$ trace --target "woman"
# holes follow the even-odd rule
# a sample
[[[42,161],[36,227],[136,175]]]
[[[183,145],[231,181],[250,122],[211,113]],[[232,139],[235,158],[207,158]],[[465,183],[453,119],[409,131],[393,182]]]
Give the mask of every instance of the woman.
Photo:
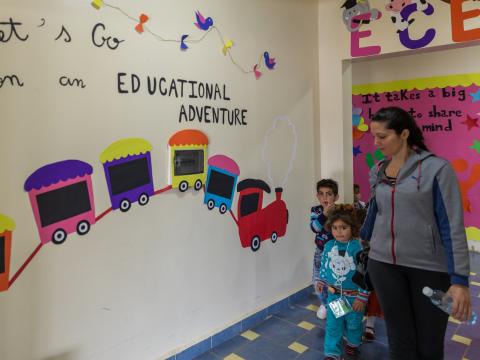
[[[448,315],[433,305],[421,292],[424,286],[448,292],[454,300],[452,316],[462,322],[471,315],[470,295],[468,287],[469,265],[468,249],[463,220],[463,211],[458,183],[454,171],[448,162],[430,153],[425,145],[422,133],[412,117],[403,109],[396,107],[381,108],[373,117],[370,128],[376,146],[387,158],[371,170],[370,178],[372,202],[361,235],[362,239],[370,241],[368,271],[385,316],[389,341],[390,358],[394,360],[443,359],[443,347]]]

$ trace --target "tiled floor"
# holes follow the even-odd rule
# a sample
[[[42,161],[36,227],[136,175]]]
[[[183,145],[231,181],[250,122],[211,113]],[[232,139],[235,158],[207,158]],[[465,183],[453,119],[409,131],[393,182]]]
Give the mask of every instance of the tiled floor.
[[[235,360],[255,360],[312,359],[319,360],[323,359],[324,321],[316,318],[316,312],[318,304],[317,298],[313,295],[309,298],[297,303],[279,314],[270,317],[259,325],[214,348],[196,359],[201,360],[216,360],[220,359]],[[463,325],[450,320],[445,341],[445,360],[480,360],[480,321],[474,326]],[[388,359],[387,339],[384,322],[378,319],[375,326],[377,339],[372,343],[361,345],[360,360],[379,360]],[[480,254],[471,254],[471,292],[474,309],[480,315]]]

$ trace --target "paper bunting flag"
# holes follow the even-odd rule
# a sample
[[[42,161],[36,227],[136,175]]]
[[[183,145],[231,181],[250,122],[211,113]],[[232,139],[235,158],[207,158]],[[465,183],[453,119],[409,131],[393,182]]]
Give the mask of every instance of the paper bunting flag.
[[[135,30],[139,33],[143,33],[144,31],[143,24],[147,22],[149,19],[149,17],[145,14],[142,13],[139,18],[139,23],[135,26]]]
[[[233,41],[229,39],[230,40],[227,40],[224,44],[223,48],[222,49],[223,54],[226,55],[229,50],[230,50],[233,45]]]
[[[181,43],[180,48],[183,52],[184,51],[188,49],[188,47],[185,42],[185,39],[190,35],[186,34],[183,34],[185,35],[182,35],[181,39]]]
[[[91,4],[94,8],[98,10],[99,9],[103,6],[103,0],[93,0],[91,3]]]
[[[258,64],[255,64],[253,68],[253,71],[256,79],[259,79],[262,75],[262,74],[258,69],[257,71]]]

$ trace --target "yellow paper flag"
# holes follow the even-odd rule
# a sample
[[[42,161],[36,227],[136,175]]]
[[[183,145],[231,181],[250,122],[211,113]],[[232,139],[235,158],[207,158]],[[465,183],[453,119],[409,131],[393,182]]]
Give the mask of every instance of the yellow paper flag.
[[[92,6],[96,9],[100,9],[103,5],[103,0],[93,0],[91,3]]]
[[[229,39],[230,40],[227,40],[224,44],[223,48],[222,49],[223,54],[226,55],[228,50],[233,46],[233,41]]]

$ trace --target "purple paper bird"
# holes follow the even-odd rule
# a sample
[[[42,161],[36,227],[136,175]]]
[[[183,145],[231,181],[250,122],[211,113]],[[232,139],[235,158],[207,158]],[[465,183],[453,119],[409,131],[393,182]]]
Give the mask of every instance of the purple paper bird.
[[[195,23],[194,23],[197,27],[198,29],[206,31],[212,26],[213,26],[213,21],[211,17],[208,17],[205,19],[202,14],[198,11],[196,11],[196,18],[197,22]]]
[[[269,70],[270,68],[270,70],[274,69],[274,68],[276,64],[275,58],[271,58],[267,50],[266,52],[265,50],[264,55],[265,63]]]

